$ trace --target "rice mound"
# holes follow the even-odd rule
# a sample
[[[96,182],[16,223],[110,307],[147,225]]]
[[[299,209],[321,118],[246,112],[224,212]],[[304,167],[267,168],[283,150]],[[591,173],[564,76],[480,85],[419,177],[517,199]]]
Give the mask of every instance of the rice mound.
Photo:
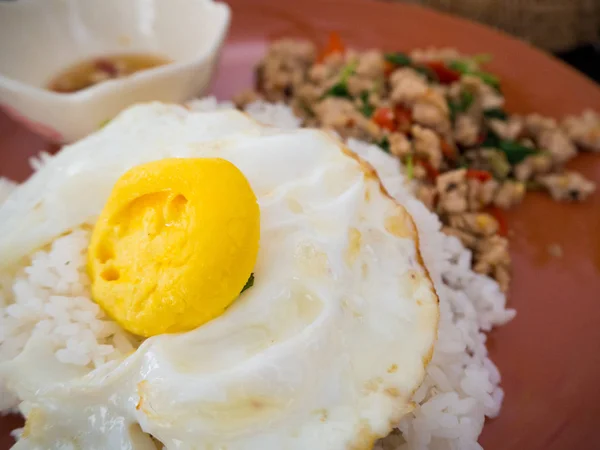
[[[425,380],[414,396],[415,410],[401,422],[392,434],[376,443],[375,450],[468,450],[482,448],[477,442],[486,418],[499,414],[503,396],[499,371],[487,355],[485,332],[512,319],[516,312],[506,308],[506,299],[495,280],[471,271],[471,253],[455,238],[444,235],[437,217],[411,194],[398,161],[375,146],[351,139],[346,145],[375,168],[388,192],[409,210],[419,230],[421,252],[440,298],[440,319],[438,341]],[[90,227],[85,226],[57,239],[50,245],[36,252],[18,268],[0,273],[0,362],[14,358],[32,335],[41,335],[55,344],[57,360],[90,371],[112,360],[121,358],[139,345],[139,341],[112,322],[91,299],[85,266]],[[262,123],[289,129],[299,127],[300,121],[286,105],[255,102],[247,107],[246,112]],[[220,104],[212,97],[188,103],[190,109],[203,111],[232,106],[228,103]],[[12,412],[19,401],[4,388],[0,379],[0,412]],[[0,178],[0,204],[15,184]],[[43,155],[31,162],[35,170],[51,156]]]

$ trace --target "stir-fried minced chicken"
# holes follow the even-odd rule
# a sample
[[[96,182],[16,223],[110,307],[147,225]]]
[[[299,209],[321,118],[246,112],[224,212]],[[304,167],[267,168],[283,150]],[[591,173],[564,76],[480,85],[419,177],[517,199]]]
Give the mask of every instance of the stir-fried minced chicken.
[[[498,77],[480,68],[489,56],[483,55],[468,57],[453,49],[435,49],[415,50],[409,54],[371,50],[362,52],[346,49],[338,36],[332,35],[327,46],[320,50],[311,42],[285,39],[274,42],[257,68],[256,89],[241,93],[235,100],[239,107],[259,98],[271,102],[285,102],[302,119],[303,125],[334,130],[343,138],[353,137],[376,144],[403,162],[406,176],[410,179],[416,196],[430,209],[439,215],[446,233],[458,237],[473,253],[473,269],[496,279],[505,291],[510,281],[510,257],[508,251],[507,228],[501,210],[516,206],[521,202],[528,188],[545,189],[555,200],[582,201],[595,190],[595,185],[580,174],[566,171],[563,166],[582,149],[600,151],[600,115],[588,110],[580,116],[569,116],[559,123],[554,119],[536,114],[522,116],[506,114]]]

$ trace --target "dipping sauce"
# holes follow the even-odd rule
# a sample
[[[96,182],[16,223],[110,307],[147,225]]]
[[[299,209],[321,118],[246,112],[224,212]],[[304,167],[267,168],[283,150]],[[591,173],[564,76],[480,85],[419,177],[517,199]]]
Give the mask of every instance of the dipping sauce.
[[[75,64],[57,75],[48,85],[49,90],[61,93],[70,93],[82,90],[104,81],[124,77],[140,71],[149,69],[170,63],[170,60],[162,56],[150,54],[120,54],[117,55],[98,57]]]

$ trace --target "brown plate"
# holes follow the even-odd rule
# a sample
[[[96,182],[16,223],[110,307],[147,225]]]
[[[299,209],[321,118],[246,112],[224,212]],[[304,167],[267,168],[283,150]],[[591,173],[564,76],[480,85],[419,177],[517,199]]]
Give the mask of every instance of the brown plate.
[[[501,415],[486,424],[480,443],[490,450],[568,450],[600,448],[600,246],[600,193],[583,204],[557,204],[542,194],[529,194],[522,205],[507,214],[512,232],[511,251],[514,262],[514,279],[510,294],[510,305],[519,311],[515,321],[490,333],[488,346],[502,373],[506,396]],[[358,48],[376,47],[391,50],[402,50],[431,45],[456,47],[467,53],[490,53],[495,55],[489,69],[501,76],[509,110],[516,112],[537,112],[558,117],[590,107],[600,111],[600,88],[562,63],[523,43],[486,27],[414,6],[361,0],[305,0],[301,2],[285,2],[278,0],[232,0],[233,18],[232,28],[213,89],[219,98],[224,99],[252,83],[252,67],[261,56],[269,39],[290,35],[322,40],[330,29],[339,31],[349,45]],[[27,157],[45,148],[45,143],[2,116],[0,120],[0,173],[21,180],[28,174]],[[600,155],[582,155],[571,165],[600,184]],[[0,423],[0,449],[8,448],[10,440],[7,433],[19,422],[3,417]],[[562,258],[550,257],[547,247],[559,243],[564,253]]]

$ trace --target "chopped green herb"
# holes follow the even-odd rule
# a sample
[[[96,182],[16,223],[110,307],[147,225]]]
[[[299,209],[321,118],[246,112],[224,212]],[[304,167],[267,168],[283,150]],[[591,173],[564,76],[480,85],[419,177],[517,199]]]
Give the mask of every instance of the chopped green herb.
[[[499,136],[490,129],[488,129],[486,133],[485,138],[481,144],[481,147],[486,148],[490,148],[488,147],[494,148],[498,148],[500,140]]]
[[[360,108],[359,109],[362,114],[368,118],[372,116],[375,109],[375,107],[370,104],[369,101],[369,92],[367,91],[363,91],[360,95],[360,97],[362,104]]]
[[[460,95],[461,109],[462,111],[466,111],[470,108],[474,101],[474,96],[471,92],[464,90],[462,90]]]
[[[392,53],[388,53],[384,54],[385,60],[395,65],[400,66],[408,66],[412,64],[411,58],[407,55],[403,53],[397,52]]]
[[[529,156],[538,152],[538,150],[525,146],[514,141],[508,140],[500,140],[498,147],[505,154],[508,161],[511,165],[515,165],[521,162]]]
[[[460,100],[457,102],[448,99],[448,105],[450,114],[450,118],[452,122],[454,122],[458,113],[466,112],[470,108],[474,101],[474,96],[471,92],[463,90],[460,95]]]
[[[372,105],[368,104],[364,104],[360,109],[360,111],[365,117],[370,118],[373,114],[375,110],[375,109]]]
[[[501,88],[500,87],[500,82],[499,78],[495,75],[487,72],[482,71],[472,70],[468,62],[461,60],[455,60],[448,63],[448,66],[452,69],[461,73],[471,75],[479,78],[485,83],[497,89]]]
[[[500,82],[499,78],[495,75],[488,72],[479,71],[475,71],[470,73],[470,74],[479,78],[485,83],[496,89],[500,89]]]
[[[460,72],[464,74],[472,72],[471,71],[471,67],[468,61],[460,60],[454,60],[447,63],[448,67],[456,71]]]
[[[99,128],[100,129],[104,128],[112,119],[106,119],[100,123]]]
[[[329,97],[329,96],[346,98],[351,99],[352,97],[349,92],[346,83],[342,83],[338,82],[339,83],[334,84],[323,96],[322,98]]]
[[[460,105],[456,102],[449,100],[447,101],[448,105],[450,118],[451,122],[454,122],[456,118],[456,115],[459,113]]]
[[[240,294],[244,292],[246,290],[253,286],[254,282],[254,275],[252,272],[249,278],[244,286],[241,291]]]
[[[353,74],[356,69],[358,65],[358,61],[353,61],[349,63],[342,69],[342,70],[340,74],[340,82],[347,82],[348,78]]]
[[[383,139],[379,142],[377,144],[381,149],[387,153],[390,153],[390,145],[389,141],[387,137],[383,137]]]
[[[440,81],[438,77],[435,72],[431,69],[427,67],[423,66],[413,66],[413,69],[418,72],[425,76],[430,82],[439,83]]]
[[[492,172],[495,178],[501,179],[505,179],[511,171],[511,166],[508,161],[507,157],[505,153],[496,151],[492,151],[487,155],[487,159],[490,165]]]
[[[408,180],[412,180],[414,176],[414,166],[413,155],[408,155],[405,160],[406,175]]]
[[[322,98],[330,96],[338,97],[347,98],[351,99],[352,97],[349,92],[347,85],[348,78],[354,73],[358,65],[358,61],[352,61],[343,68],[340,73],[340,77],[337,83],[336,83],[324,94]]]
[[[503,109],[499,108],[495,108],[491,109],[488,109],[483,111],[484,118],[491,119],[507,120],[508,116],[506,112]]]

